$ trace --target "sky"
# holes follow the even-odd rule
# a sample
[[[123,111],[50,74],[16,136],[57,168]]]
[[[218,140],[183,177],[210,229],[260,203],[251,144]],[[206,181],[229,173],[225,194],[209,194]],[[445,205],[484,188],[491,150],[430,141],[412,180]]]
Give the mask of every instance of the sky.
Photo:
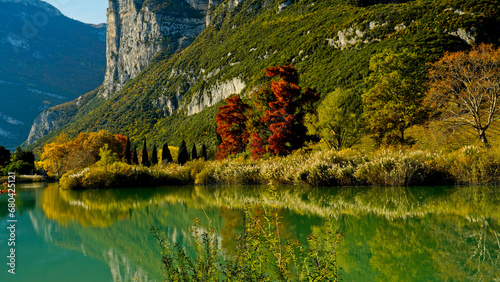
[[[42,0],[52,5],[62,12],[66,16],[85,23],[99,24],[100,23],[106,23],[106,10],[108,6],[108,0]]]

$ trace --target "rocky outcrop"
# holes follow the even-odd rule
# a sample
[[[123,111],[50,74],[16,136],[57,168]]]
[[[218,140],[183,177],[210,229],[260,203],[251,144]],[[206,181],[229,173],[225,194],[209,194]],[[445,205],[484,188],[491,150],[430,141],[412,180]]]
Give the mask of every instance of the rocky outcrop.
[[[50,108],[43,111],[34,121],[32,126],[27,140],[26,141],[26,145],[30,145],[47,134],[54,129],[59,128],[62,124],[60,117],[63,113],[59,111],[54,108]]]
[[[218,4],[211,0],[190,0],[186,1],[172,0],[162,1],[140,0],[110,0],[107,15],[107,67],[104,82],[104,87],[100,95],[108,98],[117,91],[121,90],[126,81],[133,78],[143,70],[154,56],[160,51],[167,50],[174,52],[179,51],[186,47],[203,31],[210,21],[210,6]]]
[[[246,86],[245,82],[238,78],[233,78],[233,79],[222,83],[218,83],[210,88],[205,90],[201,93],[196,93],[189,104],[186,106],[187,114],[190,115],[195,114],[200,112],[204,109],[212,106],[216,104],[226,98],[234,94],[240,94]]]
[[[468,44],[472,46],[474,45],[476,40],[475,35],[471,32],[468,31],[463,28],[459,28],[457,31],[449,33],[452,35],[458,37],[464,41]]]

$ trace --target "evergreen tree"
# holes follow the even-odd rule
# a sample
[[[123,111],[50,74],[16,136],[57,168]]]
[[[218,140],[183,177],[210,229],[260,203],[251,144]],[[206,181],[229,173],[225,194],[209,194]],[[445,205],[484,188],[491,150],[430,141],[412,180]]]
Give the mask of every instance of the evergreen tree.
[[[162,164],[172,163],[173,161],[173,159],[170,150],[168,146],[168,145],[167,141],[163,146],[162,153]]]
[[[221,145],[223,141],[221,136],[217,131],[216,135],[217,141],[217,146]]]
[[[5,166],[10,162],[11,154],[10,150],[6,149],[4,146],[0,146],[0,166]]]
[[[19,146],[18,146],[15,151],[13,160],[16,161],[22,161],[31,164],[33,167],[35,164],[35,157],[32,151],[28,151],[22,150],[23,149]]]
[[[156,145],[154,144],[153,150],[152,153],[152,158],[151,163],[153,166],[158,164],[158,157]]]
[[[145,138],[142,152],[142,157],[141,164],[148,167],[150,166],[149,158],[148,153],[146,141],[146,139]]]
[[[198,156],[196,146],[194,143],[192,148],[191,159],[193,160],[198,159]]]
[[[138,165],[139,164],[137,151],[137,147],[135,146],[134,145],[133,155],[132,162],[134,165]]]
[[[180,165],[184,165],[188,160],[189,162],[189,153],[188,153],[185,141],[183,140],[180,147],[179,148],[178,158],[178,162]]]
[[[202,149],[201,156],[204,160],[208,160],[208,159],[207,149],[204,143],[202,146]]]
[[[131,164],[132,163],[132,159],[131,144],[129,136],[127,136],[127,139],[125,151],[125,161],[127,164]]]

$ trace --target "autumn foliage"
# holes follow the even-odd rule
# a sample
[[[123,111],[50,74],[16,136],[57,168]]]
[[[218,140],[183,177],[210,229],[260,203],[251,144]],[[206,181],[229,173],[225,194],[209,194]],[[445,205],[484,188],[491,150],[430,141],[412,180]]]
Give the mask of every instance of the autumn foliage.
[[[304,125],[304,118],[306,114],[314,111],[314,103],[320,98],[316,91],[308,87],[303,91],[299,84],[299,77],[297,69],[290,65],[287,66],[277,66],[266,69],[266,75],[272,78],[278,76],[280,80],[271,82],[271,89],[274,96],[273,101],[269,102],[269,108],[265,113],[261,121],[268,126],[271,132],[271,136],[267,140],[269,145],[268,149],[272,154],[284,155],[292,151],[301,148],[306,139],[307,128]]]
[[[99,154],[100,150],[106,143],[111,152],[116,153],[119,158],[123,157],[124,149],[124,141],[127,141],[120,135],[114,135],[103,130],[98,132],[86,133],[80,133],[74,140],[70,140],[66,135],[61,135],[54,140],[54,142],[45,145],[41,156],[43,168],[51,174],[59,177],[67,171],[78,169],[90,166],[99,160]]]
[[[446,53],[440,60],[433,64],[429,76],[429,89],[425,100],[428,106],[434,109],[446,121],[458,125],[465,125],[473,128],[477,133],[479,138],[488,149],[489,145],[485,132],[493,123],[500,119],[500,48],[495,50],[491,44],[482,44],[468,52],[461,51],[452,53]]]
[[[222,142],[217,149],[217,159],[223,159],[229,155],[244,152],[249,145],[253,159],[257,158],[267,152],[279,155],[285,155],[301,147],[307,139],[307,130],[304,124],[305,115],[314,111],[314,103],[320,98],[314,89],[307,87],[304,91],[299,85],[299,74],[295,67],[290,65],[266,68],[266,77],[273,78],[278,77],[279,79],[271,82],[270,86],[264,86],[253,94],[253,108],[246,104],[237,96],[226,99],[227,105],[221,106],[216,117],[218,134],[222,137]]]
[[[232,154],[240,153],[245,151],[249,136],[247,129],[246,123],[248,119],[248,111],[251,107],[243,102],[240,97],[235,95],[226,99],[227,105],[219,107],[219,111],[216,116],[217,128],[217,133],[222,137],[222,143],[217,148],[216,159],[221,160]]]

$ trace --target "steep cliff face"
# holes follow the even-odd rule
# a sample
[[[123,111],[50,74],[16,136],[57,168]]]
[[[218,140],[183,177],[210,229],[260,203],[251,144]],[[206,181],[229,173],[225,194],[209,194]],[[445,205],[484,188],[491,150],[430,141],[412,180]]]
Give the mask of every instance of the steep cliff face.
[[[101,95],[108,99],[114,93],[121,90],[126,81],[134,77],[141,72],[158,52],[165,50],[173,52],[179,51],[188,46],[206,27],[210,19],[210,6],[216,4],[211,0],[170,1],[146,0],[110,0],[107,15],[107,67],[104,82],[104,87]]]
[[[108,99],[121,90],[126,82],[136,76],[145,68],[155,55],[162,51],[178,52],[185,48],[209,25],[211,18],[211,10],[219,4],[222,0],[109,0],[109,7],[107,11],[106,52],[106,69],[103,87],[99,88],[99,96]],[[26,145],[32,144],[52,131],[57,129],[72,119],[75,103],[67,103],[72,106],[52,108],[47,109],[38,116],[33,123],[27,140]],[[177,104],[173,105],[171,100],[164,100],[168,104],[172,104],[172,110],[177,109]],[[29,0],[7,0],[11,1],[31,1]]]
[[[270,82],[263,69],[279,64],[292,64],[299,70],[302,85],[315,87],[320,94],[324,95],[338,88],[349,89],[358,96],[366,90],[365,77],[369,75],[369,61],[372,56],[385,49],[413,48],[424,62],[432,62],[448,51],[465,50],[472,44],[487,42],[499,44],[499,7],[485,0],[472,0],[466,7],[462,0],[438,1],[414,0],[410,1],[374,0],[289,1],[285,0],[227,0],[218,5],[208,0],[184,2],[177,0],[149,0],[143,1],[115,0],[109,11],[108,48],[108,70],[106,88],[88,102],[88,106],[82,101],[75,111],[66,111],[77,115],[59,116],[69,121],[64,124],[64,129],[53,130],[41,141],[49,141],[62,132],[75,136],[79,132],[106,129],[114,133],[127,134],[134,140],[146,138],[150,141],[178,144],[183,140],[203,142],[213,148],[217,146],[215,123],[216,104],[233,94],[246,95]],[[152,62],[147,60],[161,50],[180,51],[171,56],[165,51]],[[122,84],[141,70],[149,62],[146,70],[130,83]],[[205,28],[188,47],[182,49],[202,28]],[[45,118],[43,124],[51,124],[51,119]],[[371,5],[379,2],[387,5]]]

